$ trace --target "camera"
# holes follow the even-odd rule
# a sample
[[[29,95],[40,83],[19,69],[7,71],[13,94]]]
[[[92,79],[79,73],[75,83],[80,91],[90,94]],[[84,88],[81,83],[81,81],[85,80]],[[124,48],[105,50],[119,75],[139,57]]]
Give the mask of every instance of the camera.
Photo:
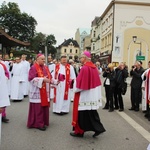
[[[107,69],[105,70],[110,72],[110,68],[105,68]]]
[[[132,69],[136,67],[134,66],[132,66]]]

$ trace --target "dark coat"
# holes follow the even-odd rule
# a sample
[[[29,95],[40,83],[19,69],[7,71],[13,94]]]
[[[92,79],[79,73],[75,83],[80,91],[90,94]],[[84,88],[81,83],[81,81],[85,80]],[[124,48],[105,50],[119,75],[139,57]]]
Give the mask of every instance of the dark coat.
[[[122,88],[124,85],[124,81],[125,83],[127,76],[128,78],[128,71],[125,69],[121,70],[118,68],[115,69],[116,74],[116,78],[115,79],[117,88]]]
[[[131,87],[135,89],[140,88],[141,88],[142,82],[141,74],[142,75],[144,71],[145,70],[141,67],[138,71],[138,69],[133,70],[135,71],[131,70],[130,73],[131,77],[132,75],[131,86]]]
[[[115,71],[110,71],[109,73],[105,71],[103,74],[103,78],[104,76],[106,78],[104,82],[104,86],[108,86],[108,85],[105,84],[107,79],[107,77],[110,81],[110,85],[109,86],[111,87],[115,87],[115,79],[116,75]]]

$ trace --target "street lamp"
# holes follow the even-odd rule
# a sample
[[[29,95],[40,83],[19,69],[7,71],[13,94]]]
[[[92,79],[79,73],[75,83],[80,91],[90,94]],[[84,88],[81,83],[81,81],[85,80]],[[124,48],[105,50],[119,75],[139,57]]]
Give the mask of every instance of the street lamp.
[[[40,47],[43,46],[44,46],[45,54],[45,62],[47,66],[48,62],[48,51],[47,47],[50,46],[51,46],[51,41],[49,41],[44,43],[40,42]]]
[[[142,42],[140,41],[141,42],[136,42],[137,40],[137,36],[133,36],[132,39],[133,37],[133,41],[135,44],[139,44],[140,45],[139,56],[143,55],[142,54]]]

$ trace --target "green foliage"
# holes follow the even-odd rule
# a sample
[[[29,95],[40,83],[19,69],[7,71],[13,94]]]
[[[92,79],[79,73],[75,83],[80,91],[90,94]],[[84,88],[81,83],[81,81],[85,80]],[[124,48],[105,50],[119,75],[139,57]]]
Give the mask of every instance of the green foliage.
[[[46,38],[46,35],[40,32],[38,34],[37,32],[33,38],[32,37],[30,44],[31,42],[30,50],[32,50],[36,53],[37,53],[41,50],[43,52],[44,52],[44,48],[41,44],[40,46],[40,43],[44,43]]]
[[[34,53],[39,53],[39,51],[42,51],[43,54],[45,49],[43,45],[47,45],[48,53],[48,54],[52,54],[53,57],[55,57],[56,52],[56,48],[52,45],[55,45],[57,41],[56,40],[54,35],[52,34],[51,34],[47,36],[44,34],[40,32],[38,33],[36,33],[35,28],[37,24],[36,20],[31,16],[24,12],[22,13],[17,3],[11,2],[5,3],[7,2],[3,2],[0,7],[0,26],[5,27],[3,28],[8,27],[9,31],[8,34],[14,38],[18,39],[22,41],[26,41],[30,42],[30,50],[36,52]],[[19,55],[23,52],[16,52],[18,56]],[[40,44],[40,43],[42,43],[41,47]]]
[[[13,58],[18,57],[22,57],[20,56],[24,54],[27,55],[27,59],[31,58],[35,58],[36,56],[36,54],[32,52],[28,51],[24,51],[24,50],[21,51],[11,50],[11,53],[13,53]]]
[[[35,28],[37,24],[36,20],[31,16],[26,13],[25,12],[21,13],[20,9],[17,3],[12,2],[8,2],[7,5],[4,1],[0,7],[0,25],[3,27],[8,27],[9,30],[8,34],[15,38],[20,40],[23,41],[30,41],[33,36],[34,36],[35,32]]]
[[[45,45],[47,46],[48,54],[52,54],[54,58],[56,53],[56,48],[52,45],[55,45],[56,44],[56,40],[54,35],[51,34],[47,36],[44,34],[40,32],[41,33],[36,33],[34,37],[33,37],[31,41],[31,45],[30,49],[34,51],[36,52],[34,53],[39,53],[37,52],[42,51],[43,54],[44,52],[44,45]]]

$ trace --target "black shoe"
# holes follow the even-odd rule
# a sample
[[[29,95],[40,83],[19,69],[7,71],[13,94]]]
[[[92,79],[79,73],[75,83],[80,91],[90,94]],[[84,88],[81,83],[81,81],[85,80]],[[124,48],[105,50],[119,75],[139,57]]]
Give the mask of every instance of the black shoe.
[[[144,116],[145,118],[149,118],[149,114],[147,112]]]
[[[109,109],[108,113],[109,112],[113,112],[115,110],[113,109]]]
[[[101,132],[95,132],[93,136],[94,137],[98,136]]]
[[[62,116],[63,115],[65,114],[61,112],[62,113],[53,112],[54,114]]]
[[[9,122],[9,119],[5,118],[7,117],[2,117],[2,122],[7,123]]]
[[[94,137],[95,137],[102,133],[106,131],[105,128],[103,131],[99,132],[95,132],[93,136]]]
[[[135,110],[135,109],[131,107],[129,110],[131,110],[129,111]]]
[[[117,110],[120,108],[118,107],[113,108],[116,110]]]
[[[138,112],[139,110],[139,108],[135,108],[134,112],[135,111]]]
[[[74,137],[83,137],[84,134],[75,134],[74,132],[70,132],[70,135]]]
[[[120,112],[124,111],[124,109],[119,109],[119,113]]]
[[[108,107],[104,107],[103,109],[110,109]]]
[[[145,111],[141,111],[144,113],[147,113],[146,109]]]
[[[43,127],[36,128],[42,131],[45,131],[46,129],[45,125],[44,127]]]
[[[61,112],[62,115],[64,115],[68,114],[68,112]]]

